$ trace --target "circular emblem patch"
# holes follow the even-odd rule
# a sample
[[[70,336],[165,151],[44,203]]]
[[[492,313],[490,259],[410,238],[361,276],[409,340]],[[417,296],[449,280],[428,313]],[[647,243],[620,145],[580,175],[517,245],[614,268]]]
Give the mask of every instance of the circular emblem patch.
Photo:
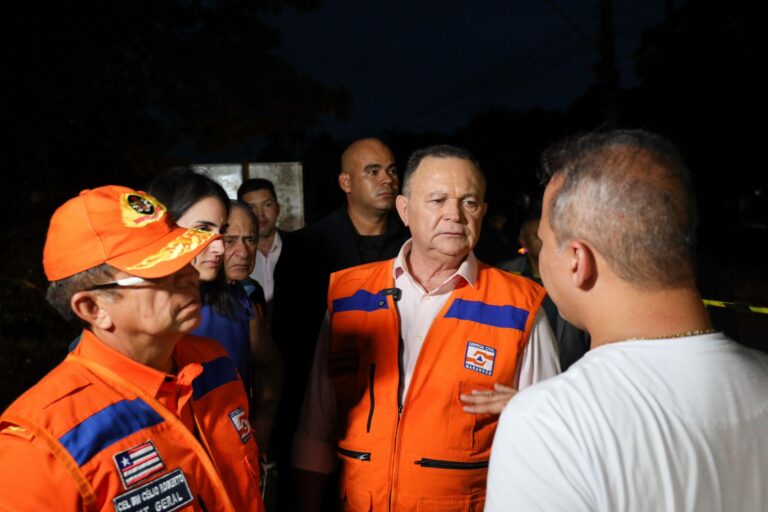
[[[125,225],[131,227],[141,227],[159,220],[163,218],[167,209],[153,197],[142,193],[129,193],[123,195],[121,199],[121,213],[122,219]]]
[[[144,197],[135,194],[131,194],[127,196],[128,205],[132,208],[137,212],[141,214],[147,215],[151,215],[154,211],[154,207],[152,203]]]

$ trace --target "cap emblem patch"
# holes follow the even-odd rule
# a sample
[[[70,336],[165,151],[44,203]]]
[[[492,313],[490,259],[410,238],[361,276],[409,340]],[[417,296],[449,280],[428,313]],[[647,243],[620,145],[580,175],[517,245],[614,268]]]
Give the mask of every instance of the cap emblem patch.
[[[161,219],[165,214],[166,208],[154,198],[148,195],[137,193],[126,193],[121,196],[121,214],[124,225],[131,227],[141,227]]]

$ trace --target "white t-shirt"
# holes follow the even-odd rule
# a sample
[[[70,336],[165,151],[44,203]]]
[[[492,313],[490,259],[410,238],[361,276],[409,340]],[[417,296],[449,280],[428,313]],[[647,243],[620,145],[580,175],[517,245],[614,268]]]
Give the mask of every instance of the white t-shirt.
[[[677,511],[768,511],[768,355],[739,346],[720,333],[685,338],[629,341],[605,345],[592,350],[565,373],[520,393],[513,398],[502,413],[493,445],[489,472],[486,511]]]

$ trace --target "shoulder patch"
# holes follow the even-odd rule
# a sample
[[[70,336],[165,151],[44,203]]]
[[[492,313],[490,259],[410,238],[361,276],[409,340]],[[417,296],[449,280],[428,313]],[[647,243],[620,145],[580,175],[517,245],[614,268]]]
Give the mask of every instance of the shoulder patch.
[[[0,422],[0,435],[7,435],[23,439],[28,441],[32,441],[36,435],[33,432],[23,427],[13,424],[5,422]]]
[[[116,465],[125,488],[129,488],[141,481],[147,479],[155,474],[164,470],[165,466],[152,440],[148,440],[143,443],[126,450],[117,453],[113,455],[113,459]]]

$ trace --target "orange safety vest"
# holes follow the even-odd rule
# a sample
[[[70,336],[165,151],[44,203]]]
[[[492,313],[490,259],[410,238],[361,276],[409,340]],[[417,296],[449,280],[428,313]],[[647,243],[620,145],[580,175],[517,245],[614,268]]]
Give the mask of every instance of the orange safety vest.
[[[44,442],[58,463],[64,466],[75,481],[81,496],[83,510],[131,512],[149,510],[264,511],[259,487],[258,450],[248,423],[248,401],[234,365],[219,344],[207,339],[187,335],[178,344],[184,344],[184,360],[176,359],[177,365],[200,364],[203,370],[192,382],[191,406],[196,425],[196,433],[191,432],[177,416],[153,397],[121,376],[116,371],[84,357],[71,354],[50,373],[9,407],[0,418],[0,432]],[[50,484],[44,468],[30,467],[24,478],[39,479],[42,486]]]
[[[464,412],[459,396],[473,389],[491,389],[495,382],[512,385],[538,309],[546,292],[530,280],[479,263],[475,287],[466,284],[455,289],[433,321],[422,346],[406,396],[401,396],[404,376],[401,364],[402,345],[393,274],[393,259],[343,270],[331,276],[328,305],[331,325],[329,373],[334,385],[338,409],[339,457],[342,462],[341,492],[345,510],[483,510],[487,467],[498,415],[478,415]]]

